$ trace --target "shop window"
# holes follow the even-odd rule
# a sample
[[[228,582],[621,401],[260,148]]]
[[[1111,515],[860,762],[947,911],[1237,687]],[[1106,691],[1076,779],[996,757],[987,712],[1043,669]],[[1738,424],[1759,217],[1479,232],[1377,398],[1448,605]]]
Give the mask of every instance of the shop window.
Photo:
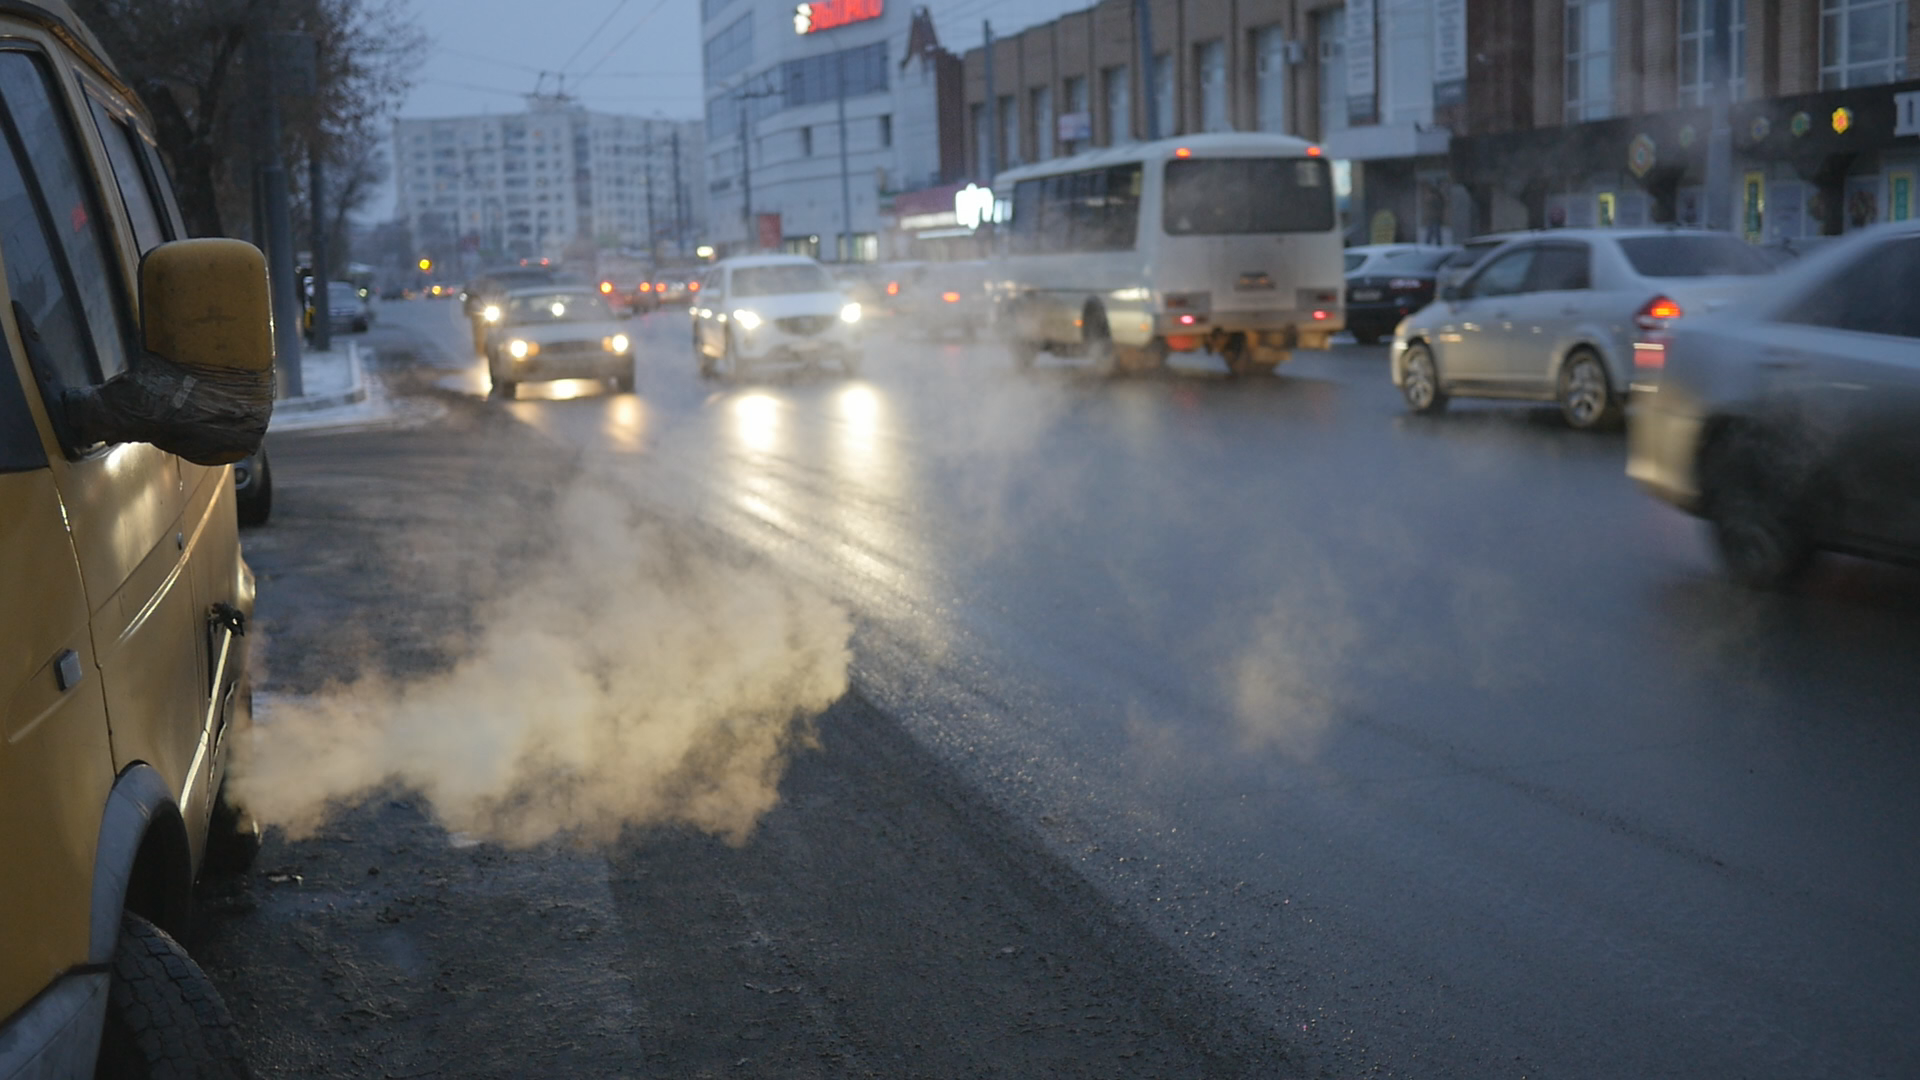
[[[1884,84],[1902,79],[1906,75],[1908,8],[1907,0],[1821,0],[1821,90]]]
[[[1613,6],[1611,0],[1567,0],[1565,12],[1565,117],[1570,122],[1604,119],[1612,115],[1613,49]]]
[[[1199,108],[1199,130],[1206,132],[1218,132],[1231,130],[1228,114],[1225,42],[1217,39],[1196,45],[1194,52]]]
[[[1130,70],[1123,65],[1103,69],[1102,78],[1106,110],[1105,144],[1111,146],[1126,144],[1133,141],[1130,78]]]

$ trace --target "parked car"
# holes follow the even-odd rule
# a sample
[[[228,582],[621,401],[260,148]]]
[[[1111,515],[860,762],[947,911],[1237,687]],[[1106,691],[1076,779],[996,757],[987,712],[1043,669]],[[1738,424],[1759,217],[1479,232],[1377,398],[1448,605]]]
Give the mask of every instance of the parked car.
[[[335,281],[326,284],[326,302],[331,333],[365,333],[370,327],[374,317],[370,304],[359,288],[351,283]],[[317,303],[310,314],[310,318],[317,318]]]
[[[830,274],[814,259],[796,255],[758,255],[722,260],[700,282],[699,299],[692,313],[692,338],[701,375],[739,378],[765,363],[834,363],[851,375],[858,371],[861,347],[857,332],[863,313],[860,303],[847,300]]]
[[[1784,584],[1803,572],[1820,549],[1920,563],[1920,306],[1907,299],[1920,294],[1920,223],[1909,221],[1857,232],[1784,270],[1775,284],[1752,302],[1703,319],[1650,326],[1637,347],[1634,392],[1630,411],[1628,474],[1647,491],[1709,521],[1721,559],[1733,578],[1761,587]]]
[[[1657,229],[1558,230],[1511,240],[1487,257],[1463,285],[1443,291],[1439,300],[1406,320],[1396,332],[1391,354],[1391,377],[1413,412],[1430,413],[1444,409],[1451,396],[1558,402],[1569,426],[1586,430],[1616,421],[1628,391],[1635,333],[1649,320],[1671,321],[1712,311],[1752,290],[1755,277],[1768,273],[1772,265],[1749,245],[1728,234]]]
[[[233,470],[237,516],[240,526],[261,526],[270,519],[272,506],[272,473],[267,449],[263,441],[258,451],[233,464]]]
[[[1483,235],[1469,240],[1457,247],[1454,251],[1441,265],[1436,275],[1436,291],[1463,283],[1486,256],[1516,236],[1529,235],[1525,233],[1506,232]]]
[[[1358,343],[1371,345],[1390,335],[1401,319],[1431,303],[1436,293],[1436,279],[1439,267],[1457,251],[1453,247],[1398,244],[1350,248],[1345,252],[1346,327]]]
[[[500,316],[487,332],[484,344],[493,394],[513,399],[520,383],[574,378],[610,380],[621,392],[633,392],[635,381],[633,343],[597,289],[583,286],[559,286],[510,291],[499,305]]]
[[[0,1077],[187,1076],[233,1080],[248,1075],[227,1007],[178,941],[188,930],[195,878],[204,869],[244,866],[258,849],[259,833],[224,785],[235,736],[250,723],[249,642],[255,582],[240,552],[229,463],[257,450],[271,410],[273,342],[265,258],[251,245],[231,239],[188,240],[141,104],[65,2],[0,6],[0,200],[6,223],[0,246],[10,304],[0,307],[0,383],[0,767]]]

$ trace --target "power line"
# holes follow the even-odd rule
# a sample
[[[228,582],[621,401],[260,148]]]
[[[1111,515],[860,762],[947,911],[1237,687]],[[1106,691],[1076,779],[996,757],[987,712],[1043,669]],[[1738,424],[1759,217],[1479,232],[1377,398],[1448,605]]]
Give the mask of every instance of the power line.
[[[541,69],[523,63],[466,52],[441,45],[435,45],[433,51],[462,59],[511,68],[531,73],[539,74],[543,73]]]
[[[596,71],[642,28],[646,25],[648,21],[664,7],[667,0],[657,0],[653,7],[648,10],[637,23],[610,48],[606,54],[583,74],[583,78],[591,75]]]
[[[561,65],[560,70],[563,74],[568,71],[579,57],[607,27],[619,13],[631,0],[617,0],[616,4],[599,26],[589,34],[578,49]]]

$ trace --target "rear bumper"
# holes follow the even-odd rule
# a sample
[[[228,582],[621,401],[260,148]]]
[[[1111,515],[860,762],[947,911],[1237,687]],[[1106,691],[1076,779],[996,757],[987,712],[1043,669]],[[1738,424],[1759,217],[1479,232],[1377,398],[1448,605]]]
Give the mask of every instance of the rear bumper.
[[[0,1027],[0,1080],[62,1080],[93,1075],[107,1001],[108,974],[101,972],[63,977]]]
[[[1697,476],[1697,460],[1704,420],[1688,412],[1662,407],[1657,394],[1635,393],[1630,398],[1628,410],[1628,476],[1646,492],[1690,513],[1699,513],[1700,491]]]

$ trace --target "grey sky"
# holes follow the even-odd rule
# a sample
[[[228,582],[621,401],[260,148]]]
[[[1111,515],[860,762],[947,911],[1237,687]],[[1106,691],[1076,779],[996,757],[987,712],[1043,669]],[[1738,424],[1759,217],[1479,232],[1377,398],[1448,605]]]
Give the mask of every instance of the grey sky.
[[[542,72],[566,73],[566,88],[590,108],[600,111],[694,119],[703,115],[699,0],[406,0],[432,43],[400,115],[422,117],[520,111],[523,96],[542,84]],[[943,44],[959,53],[980,41],[982,19],[993,19],[996,33],[1009,33],[1090,4],[1091,0],[922,0],[934,13]],[[369,207],[375,216],[391,215],[394,198],[389,190]],[[789,0],[751,0],[760,4],[788,5]],[[549,74],[543,86],[558,85]]]

